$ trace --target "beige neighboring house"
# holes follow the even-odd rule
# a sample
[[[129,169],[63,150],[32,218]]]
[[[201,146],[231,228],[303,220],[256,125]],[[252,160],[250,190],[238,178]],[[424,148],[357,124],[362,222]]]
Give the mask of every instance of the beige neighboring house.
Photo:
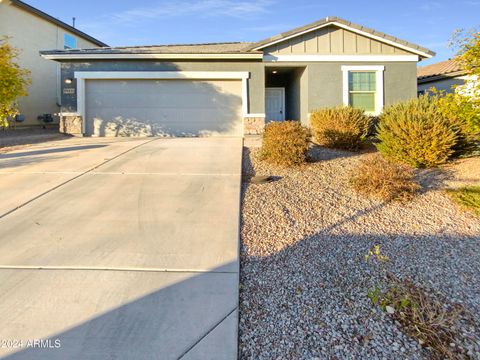
[[[417,68],[418,94],[422,94],[432,88],[449,93],[453,93],[454,91],[453,86],[463,86],[467,80],[471,78],[466,71],[462,68],[458,62],[453,59],[448,60]]]
[[[25,118],[21,125],[37,125],[42,124],[36,117],[45,114],[54,114],[60,111],[61,104],[60,65],[39,56],[39,51],[47,49],[57,49],[90,48],[106,46],[106,44],[35,8],[21,1],[15,0],[0,0],[0,35],[9,37],[9,43],[20,50],[19,65],[31,71],[32,83],[28,90],[29,96],[20,99],[19,104],[21,113]]]

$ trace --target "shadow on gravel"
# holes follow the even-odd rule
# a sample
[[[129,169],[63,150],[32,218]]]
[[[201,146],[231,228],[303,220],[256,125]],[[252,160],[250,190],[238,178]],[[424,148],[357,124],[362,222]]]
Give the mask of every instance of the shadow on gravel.
[[[420,193],[424,193],[431,190],[438,190],[446,188],[446,183],[454,178],[454,174],[453,171],[448,169],[433,168],[431,169],[420,169],[416,171],[416,177],[419,182],[421,186]]]
[[[400,278],[410,278],[417,285],[450,302],[464,305],[467,312],[464,318],[465,350],[474,343],[469,338],[479,340],[480,324],[479,313],[480,283],[474,280],[480,271],[479,237],[438,235],[368,234],[345,233],[341,235],[328,228],[311,236],[306,237],[270,256],[260,257],[243,255],[241,263],[240,320],[240,343],[246,345],[242,350],[240,359],[261,358],[266,354],[271,354],[272,358],[369,358],[377,356],[389,358],[428,358],[426,351],[420,348],[417,341],[401,333],[391,317],[373,305],[366,294],[384,279],[380,269],[366,262],[364,257],[374,245],[380,245],[383,254],[389,256],[390,260],[386,266],[388,271]],[[391,347],[394,342],[400,347]]]

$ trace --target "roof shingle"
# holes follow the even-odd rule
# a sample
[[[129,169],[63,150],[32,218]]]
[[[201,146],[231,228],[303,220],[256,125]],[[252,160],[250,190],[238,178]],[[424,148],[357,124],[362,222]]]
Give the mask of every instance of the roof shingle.
[[[460,63],[454,59],[451,59],[425,66],[417,68],[417,77],[419,80],[428,78],[436,76],[447,75],[457,73],[460,75],[467,72],[463,69]]]

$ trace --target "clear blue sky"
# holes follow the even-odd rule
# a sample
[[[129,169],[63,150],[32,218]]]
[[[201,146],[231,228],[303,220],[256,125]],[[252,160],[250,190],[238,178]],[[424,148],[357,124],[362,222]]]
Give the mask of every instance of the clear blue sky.
[[[113,46],[234,41],[255,41],[328,16],[338,16],[351,21],[424,46],[436,52],[437,56],[424,64],[446,59],[454,55],[447,45],[453,31],[459,28],[469,29],[480,25],[480,0],[400,0],[396,1],[320,0],[309,1],[305,0],[188,0],[173,1],[169,0],[89,0],[77,1],[51,0],[24,0],[28,3],[70,24],[73,16],[77,18],[77,28]]]

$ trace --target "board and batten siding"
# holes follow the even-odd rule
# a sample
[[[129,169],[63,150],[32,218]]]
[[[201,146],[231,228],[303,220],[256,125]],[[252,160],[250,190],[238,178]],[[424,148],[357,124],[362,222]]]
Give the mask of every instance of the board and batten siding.
[[[355,33],[344,29],[333,26],[328,26],[284,41],[273,45],[264,49],[264,54],[281,55],[340,55],[344,54],[353,55],[410,55],[412,54],[404,50]]]

